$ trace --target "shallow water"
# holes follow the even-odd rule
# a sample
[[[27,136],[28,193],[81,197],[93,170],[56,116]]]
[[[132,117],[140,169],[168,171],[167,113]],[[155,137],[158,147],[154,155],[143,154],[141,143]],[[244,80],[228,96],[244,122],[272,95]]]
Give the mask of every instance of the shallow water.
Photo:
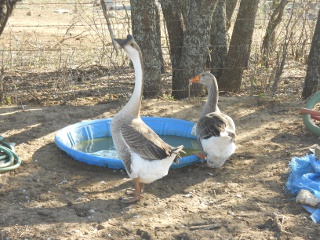
[[[115,149],[113,142],[112,137],[106,137],[104,138],[99,138],[90,140],[86,140],[78,143],[73,146],[73,149],[94,155],[106,158],[111,158],[120,159]],[[163,140],[172,146],[184,145],[184,150],[187,154],[179,154],[183,157],[191,155],[199,150],[199,147],[196,139],[174,136],[160,136]]]

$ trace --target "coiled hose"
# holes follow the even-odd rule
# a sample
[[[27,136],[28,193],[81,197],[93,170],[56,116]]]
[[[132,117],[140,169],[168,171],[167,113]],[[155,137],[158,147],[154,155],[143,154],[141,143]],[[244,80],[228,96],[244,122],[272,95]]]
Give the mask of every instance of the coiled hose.
[[[320,91],[316,93],[308,100],[308,101],[306,104],[306,108],[304,108],[300,109],[300,114],[302,114],[302,117],[304,124],[307,128],[309,130],[315,134],[319,136],[320,136],[320,127],[315,124],[312,119],[313,118],[317,120],[320,120],[319,115],[320,117],[320,112],[312,111],[312,109],[316,104],[320,102]]]
[[[0,173],[3,172],[5,172],[13,170],[17,168],[21,165],[21,161],[17,154],[13,151],[13,147],[9,144],[3,141],[4,137],[0,136]]]

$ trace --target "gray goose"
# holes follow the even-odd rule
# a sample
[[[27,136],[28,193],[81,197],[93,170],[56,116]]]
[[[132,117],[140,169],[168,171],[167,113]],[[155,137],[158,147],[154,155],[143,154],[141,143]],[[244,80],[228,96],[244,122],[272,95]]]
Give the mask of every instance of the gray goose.
[[[203,72],[192,79],[191,78],[191,83],[199,82],[207,87],[208,97],[201,113],[200,118],[197,123],[197,137],[202,149],[202,153],[197,153],[198,156],[207,160],[208,167],[218,168],[222,166],[225,162],[235,151],[236,147],[235,140],[236,136],[235,129],[235,125],[233,119],[227,115],[221,112],[218,106],[218,99],[219,95],[217,82],[215,76],[208,72]]]
[[[114,117],[111,122],[111,132],[115,147],[119,156],[123,162],[129,176],[134,182],[134,194],[132,197],[122,198],[121,201],[127,203],[135,202],[140,200],[144,185],[152,182],[166,176],[172,163],[177,157],[180,151],[183,151],[183,146],[173,147],[166,143],[149,127],[144,123],[140,117],[140,110],[143,85],[143,64],[141,52],[139,47],[132,36],[128,35],[126,39],[115,39],[118,43],[125,51],[131,60],[133,64],[135,72],[135,85],[133,93],[130,99],[127,103]]]

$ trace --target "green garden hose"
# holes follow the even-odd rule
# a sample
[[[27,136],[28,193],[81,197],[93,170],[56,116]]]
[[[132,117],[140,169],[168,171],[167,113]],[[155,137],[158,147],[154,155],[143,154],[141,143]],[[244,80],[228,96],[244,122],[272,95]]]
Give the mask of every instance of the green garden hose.
[[[320,129],[312,120],[310,114],[302,114],[302,117],[304,124],[307,128],[309,130],[315,134],[319,136],[320,136]],[[320,92],[317,92],[310,98],[306,104],[306,108],[308,109],[312,109],[320,100]]]
[[[3,172],[5,172],[13,170],[17,168],[21,165],[21,161],[17,154],[13,151],[13,149],[11,145],[3,141],[3,137],[1,135],[0,138],[0,173]]]

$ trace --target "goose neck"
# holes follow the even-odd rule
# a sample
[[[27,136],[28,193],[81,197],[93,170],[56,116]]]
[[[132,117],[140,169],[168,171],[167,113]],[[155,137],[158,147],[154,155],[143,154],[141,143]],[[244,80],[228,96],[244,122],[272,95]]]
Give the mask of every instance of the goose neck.
[[[202,115],[202,116],[207,114],[211,112],[216,112],[216,111],[220,112],[219,108],[218,107],[218,87],[216,83],[214,82],[211,83],[211,84],[207,86],[208,94],[207,102],[206,103],[203,110]]]
[[[130,58],[133,64],[135,72],[135,85],[133,93],[125,108],[127,112],[131,112],[135,115],[139,116],[140,114],[141,99],[143,88],[143,64],[141,55],[138,51],[137,53],[130,56]]]

